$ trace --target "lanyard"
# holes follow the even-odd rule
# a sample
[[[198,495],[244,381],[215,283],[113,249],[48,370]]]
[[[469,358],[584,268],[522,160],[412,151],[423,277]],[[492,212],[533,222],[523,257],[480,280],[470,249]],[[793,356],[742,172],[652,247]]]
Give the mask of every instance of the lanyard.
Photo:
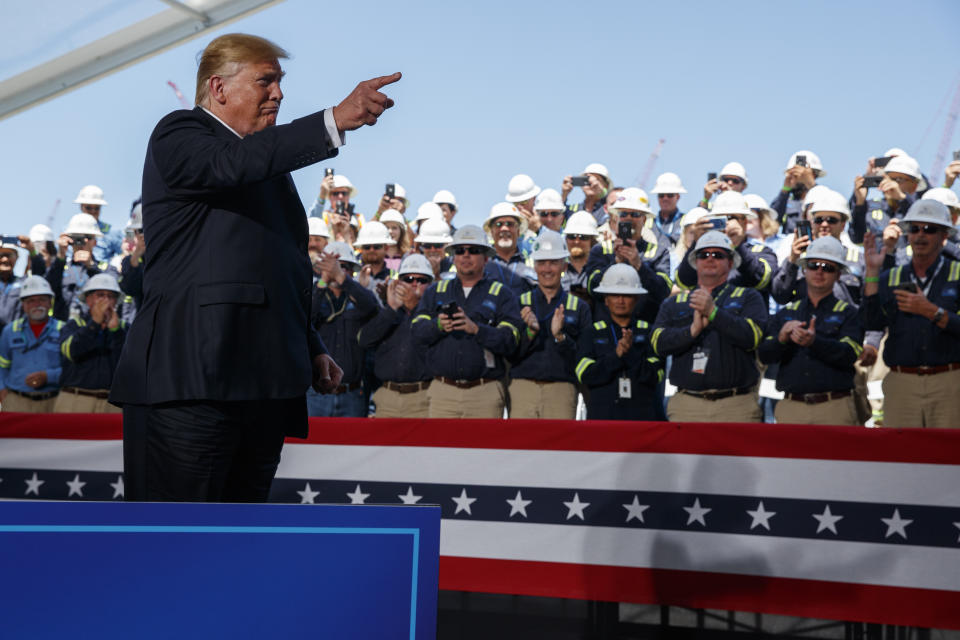
[[[941,254],[938,259],[935,269],[927,278],[922,279],[917,275],[910,264],[910,275],[912,280],[916,282],[927,298],[929,298],[929,291],[932,285],[933,280],[939,272],[943,264],[943,258]]]

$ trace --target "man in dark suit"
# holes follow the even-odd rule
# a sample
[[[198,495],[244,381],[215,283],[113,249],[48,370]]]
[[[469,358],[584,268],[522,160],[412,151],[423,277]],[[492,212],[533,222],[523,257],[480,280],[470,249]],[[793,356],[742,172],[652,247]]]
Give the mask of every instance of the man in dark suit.
[[[239,502],[267,500],[285,435],[305,437],[307,426],[305,392],[311,384],[320,392],[336,388],[342,374],[309,324],[312,270],[307,250],[308,230],[305,213],[289,172],[336,155],[345,131],[372,124],[394,102],[377,90],[400,79],[400,73],[363,82],[338,106],[275,127],[282,95],[280,59],[288,54],[266,39],[233,33],[211,41],[202,54],[197,74],[197,108],[169,114],[158,123],[149,141],[143,175],[143,212],[146,246],[143,303],[128,338],[116,372],[111,401],[124,407],[124,463],[127,500]]]

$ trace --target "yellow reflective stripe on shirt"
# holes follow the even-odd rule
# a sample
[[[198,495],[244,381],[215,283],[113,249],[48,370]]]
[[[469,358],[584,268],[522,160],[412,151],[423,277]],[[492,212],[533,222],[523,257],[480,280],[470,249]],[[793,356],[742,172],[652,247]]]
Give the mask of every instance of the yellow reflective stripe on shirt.
[[[582,377],[583,373],[590,365],[595,364],[596,361],[590,358],[585,357],[580,360],[575,370],[575,373],[577,377],[578,381],[583,382]]]
[[[653,258],[656,254],[658,247],[657,243],[649,243],[647,248],[644,254],[644,258]]]
[[[11,360],[5,358],[1,356],[0,357],[0,368],[10,368],[11,364]]]
[[[846,302],[842,301],[837,301],[833,308],[833,312],[838,312],[842,311],[848,306]]]
[[[437,291],[441,293],[446,292],[450,282],[450,280],[441,280],[438,285],[437,290]]]
[[[85,327],[86,323],[84,319],[79,317],[75,319],[76,324],[80,327]]]
[[[658,341],[661,334],[664,328],[658,328],[653,331],[651,339],[651,345],[655,353],[659,355],[658,346]]]
[[[689,291],[684,291],[686,292],[682,292],[677,295],[676,302],[680,303],[684,303],[688,301],[689,295]]]
[[[415,323],[419,321],[427,320],[431,320],[432,319],[431,315],[427,314],[422,314],[417,316],[413,319],[412,323]]]
[[[511,331],[513,335],[516,342],[519,343],[520,339],[520,333],[517,327],[506,321],[501,321],[497,326],[497,328],[504,326],[508,327]]]
[[[770,282],[772,278],[773,272],[768,260],[761,259],[760,260],[764,267],[764,271],[759,283],[753,288],[757,289],[764,289]]]
[[[74,336],[69,336],[61,345],[61,352],[63,356],[72,362],[72,358],[70,354],[70,349]]]
[[[656,272],[656,274],[662,278],[665,282],[667,285],[668,289],[672,289],[673,285],[672,281],[668,275],[662,272]]]
[[[850,337],[844,337],[840,339],[840,343],[844,343],[851,347],[854,351],[855,355],[859,358],[862,352],[862,346]]]
[[[596,330],[600,330],[605,329],[607,325],[605,321],[598,321],[593,324],[593,325]]]
[[[605,240],[601,242],[602,252],[605,254],[613,254],[613,244],[610,240]]]
[[[532,304],[532,292],[526,292],[520,295],[520,303],[523,305],[528,305]]]
[[[502,284],[498,282],[492,282],[487,292],[491,295],[497,296],[502,288]]]
[[[743,287],[736,287],[730,297],[733,298],[741,297],[743,295],[744,289]]]
[[[950,268],[948,276],[948,281],[955,281],[960,280],[960,262],[952,261],[951,262]]]
[[[900,283],[902,267],[896,267],[890,271],[888,278],[888,286],[892,287],[897,285]]]
[[[579,299],[576,295],[568,294],[566,302],[568,310],[575,311],[577,310],[579,303]]]
[[[746,320],[750,326],[753,332],[754,338],[754,343],[752,349],[756,349],[760,343],[763,335],[758,325],[750,318],[746,318]]]

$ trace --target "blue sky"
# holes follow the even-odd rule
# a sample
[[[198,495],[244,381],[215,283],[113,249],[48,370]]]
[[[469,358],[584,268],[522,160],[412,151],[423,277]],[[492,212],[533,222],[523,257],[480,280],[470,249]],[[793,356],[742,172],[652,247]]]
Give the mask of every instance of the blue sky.
[[[457,223],[480,222],[505,193],[508,180],[516,173],[529,173],[541,187],[558,187],[563,175],[578,172],[591,161],[607,164],[617,184],[634,185],[659,137],[667,141],[652,174],[674,170],[691,192],[679,202],[684,211],[694,205],[706,174],[735,159],[747,166],[751,190],[771,200],[779,188],[785,163],[793,150],[808,148],[820,155],[828,174],[821,182],[846,193],[868,157],[898,145],[917,157],[924,171],[929,171],[946,122],[946,113],[960,80],[960,3],[951,0],[910,3],[878,2],[622,2],[365,2],[361,13],[333,13],[331,3],[290,0],[1,122],[0,170],[5,200],[0,216],[2,233],[24,233],[35,222],[45,222],[57,199],[61,199],[52,227],[58,233],[78,207],[71,202],[83,184],[103,186],[108,202],[103,218],[122,225],[139,190],[144,151],[152,127],[166,113],[180,107],[166,81],[176,82],[192,102],[196,54],[216,35],[239,30],[268,37],[290,51],[280,123],[337,103],[361,80],[399,70],[405,77],[388,91],[398,104],[375,127],[348,134],[347,145],[331,165],[359,188],[358,211],[369,212],[388,181],[405,185],[413,211],[442,187],[454,191],[461,205]],[[314,200],[326,162],[293,174],[305,204]],[[960,149],[960,126],[948,148]],[[15,58],[9,50],[0,52],[0,61]]]

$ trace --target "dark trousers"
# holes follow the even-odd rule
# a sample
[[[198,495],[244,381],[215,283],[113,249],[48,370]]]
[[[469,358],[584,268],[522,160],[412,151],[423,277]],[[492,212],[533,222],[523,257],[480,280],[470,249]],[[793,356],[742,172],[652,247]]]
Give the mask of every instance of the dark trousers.
[[[280,458],[281,447],[288,430],[295,432],[305,423],[306,410],[305,399],[265,400],[236,402],[194,401],[145,406],[127,404],[123,409],[125,499],[129,501],[207,502],[266,502]]]

